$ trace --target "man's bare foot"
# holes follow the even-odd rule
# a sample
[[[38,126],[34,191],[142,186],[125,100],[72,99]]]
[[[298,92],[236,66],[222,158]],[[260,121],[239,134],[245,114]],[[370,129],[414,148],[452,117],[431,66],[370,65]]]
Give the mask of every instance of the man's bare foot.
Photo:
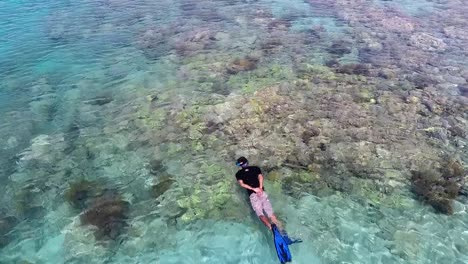
[[[276,225],[281,232],[283,229],[282,225],[277,219],[275,215],[271,215],[270,218],[272,223]]]

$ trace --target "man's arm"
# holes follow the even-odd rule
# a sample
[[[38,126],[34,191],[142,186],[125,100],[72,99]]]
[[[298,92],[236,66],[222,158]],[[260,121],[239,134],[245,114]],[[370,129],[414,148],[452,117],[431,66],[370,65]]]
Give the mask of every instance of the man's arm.
[[[259,186],[260,192],[260,193],[263,192],[263,176],[260,172],[260,174],[258,174],[258,181],[260,184],[260,188]]]
[[[246,189],[251,190],[255,192],[257,192],[257,188],[254,188],[244,183],[243,180],[238,180],[239,183],[241,187],[242,187]]]
[[[264,178],[262,174],[261,173],[258,175],[259,185],[260,190],[263,190],[263,180]]]

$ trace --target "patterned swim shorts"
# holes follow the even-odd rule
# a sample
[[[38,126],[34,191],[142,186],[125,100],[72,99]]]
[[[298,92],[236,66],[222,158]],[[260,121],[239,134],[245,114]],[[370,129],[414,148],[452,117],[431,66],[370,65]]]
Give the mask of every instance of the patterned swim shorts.
[[[268,217],[269,216],[273,215],[273,211],[272,206],[270,202],[266,193],[262,191],[262,194],[258,195],[257,193],[253,193],[249,196],[251,204],[251,205],[257,216],[259,216],[259,217],[264,215],[264,210]]]

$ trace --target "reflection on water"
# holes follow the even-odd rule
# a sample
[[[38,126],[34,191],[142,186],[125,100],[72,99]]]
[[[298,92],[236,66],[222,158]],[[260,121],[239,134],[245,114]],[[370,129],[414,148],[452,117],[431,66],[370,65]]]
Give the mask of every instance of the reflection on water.
[[[4,263],[277,263],[271,236],[252,213],[246,197],[234,180],[234,160],[242,154],[265,171],[265,184],[274,208],[290,234],[305,241],[291,247],[294,263],[468,263],[468,228],[466,175],[468,124],[467,7],[458,1],[355,1],[329,0],[289,1],[225,1],[189,0],[167,1],[84,0],[80,1],[9,1],[0,4],[0,108],[2,112],[0,158],[0,256]]]

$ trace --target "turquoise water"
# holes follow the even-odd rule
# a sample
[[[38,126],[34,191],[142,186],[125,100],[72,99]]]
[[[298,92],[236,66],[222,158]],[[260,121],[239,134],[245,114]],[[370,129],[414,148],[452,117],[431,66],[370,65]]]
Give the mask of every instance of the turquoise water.
[[[459,1],[335,1],[323,0],[233,1],[181,0],[173,1],[83,0],[77,1],[3,1],[0,5],[0,139],[0,263],[278,263],[270,233],[253,214],[245,194],[235,181],[235,159],[243,154],[264,171],[266,189],[276,213],[290,235],[305,241],[291,246],[294,263],[468,263],[467,167],[468,161],[468,33],[467,7]]]

